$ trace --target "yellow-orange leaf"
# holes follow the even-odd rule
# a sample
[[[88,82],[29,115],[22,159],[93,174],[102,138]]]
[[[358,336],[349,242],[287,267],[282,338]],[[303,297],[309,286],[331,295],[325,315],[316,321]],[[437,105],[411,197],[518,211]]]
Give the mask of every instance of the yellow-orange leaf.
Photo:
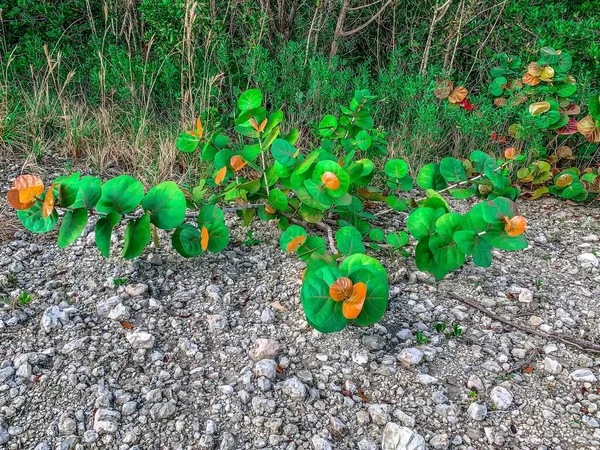
[[[274,208],[270,205],[266,205],[265,207],[265,211],[271,214],[275,213],[276,212]]]
[[[461,86],[457,86],[448,97],[449,101],[452,103],[459,103],[463,101],[467,96],[468,94],[468,90]]]
[[[534,116],[539,115],[548,111],[549,111],[551,106],[549,102],[545,101],[541,101],[543,102],[537,102],[533,103],[529,106],[529,110],[530,114]]]
[[[206,226],[203,226],[201,230],[201,247],[204,252],[208,248],[209,238],[209,234],[208,230]]]
[[[217,174],[215,177],[215,183],[218,185],[220,185],[223,181],[226,175],[227,169],[226,167],[222,167],[217,173]]]
[[[577,125],[577,130],[590,142],[600,142],[600,127],[596,126],[596,122],[592,116],[588,115],[579,121]]]
[[[336,280],[329,288],[329,294],[331,298],[335,301],[340,301],[348,299],[352,295],[353,291],[353,284],[352,280],[347,277],[341,277]]]
[[[343,302],[342,307],[342,311],[345,318],[350,319],[355,319],[359,315],[362,310],[366,296],[367,290],[366,283],[360,282],[355,284],[354,283],[352,295],[348,299]]]
[[[554,76],[555,72],[553,68],[549,66],[547,66],[542,69],[540,76],[540,80],[548,82],[551,81]]]
[[[541,80],[539,76],[534,76],[529,73],[525,73],[522,78],[522,82],[527,85],[531,86],[535,86],[539,84]]]
[[[339,188],[340,186],[340,182],[337,176],[332,172],[324,172],[321,178],[323,185],[329,189],[335,190]]]
[[[26,174],[28,175],[21,175],[15,179],[9,191],[7,196],[9,204],[14,208],[20,210],[25,210],[30,208],[35,203],[36,197],[43,193],[44,187],[42,180],[38,176]]]
[[[517,153],[517,152],[516,148],[512,147],[510,147],[506,149],[504,153],[506,159],[513,159],[516,157]]]
[[[49,217],[52,213],[54,209],[55,200],[53,191],[54,185],[51,185],[47,192],[43,202],[42,213],[43,218],[45,218]]]
[[[200,118],[198,118],[196,122],[197,134],[197,135],[200,140],[203,136],[203,126]]]
[[[526,230],[527,220],[522,216],[515,216],[510,219],[505,216],[504,218],[505,226],[505,230],[508,236],[515,237],[520,235]]]
[[[260,125],[257,122],[254,118],[251,118],[250,121],[252,128],[254,128],[257,132],[261,133],[264,129],[266,125],[268,120],[265,118]]]
[[[507,101],[506,99],[501,97],[498,97],[494,99],[494,105],[498,107],[502,107],[506,105]]]
[[[240,155],[236,155],[232,157],[231,156],[230,162],[231,168],[236,172],[240,171],[241,169],[247,165],[247,164]]]
[[[558,176],[555,183],[557,187],[562,188],[564,188],[572,184],[574,180],[574,178],[571,174],[567,173],[563,173],[562,175]]]
[[[286,247],[286,251],[289,253],[293,252],[298,249],[299,246],[303,244],[306,239],[306,236],[301,235],[294,238],[288,243]]]

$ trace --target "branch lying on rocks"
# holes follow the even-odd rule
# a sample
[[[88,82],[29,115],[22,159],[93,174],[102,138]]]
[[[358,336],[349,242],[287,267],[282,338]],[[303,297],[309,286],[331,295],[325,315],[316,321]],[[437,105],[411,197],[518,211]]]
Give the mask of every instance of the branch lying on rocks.
[[[547,339],[552,339],[583,350],[595,353],[600,353],[600,345],[594,342],[564,335],[550,332],[549,333],[536,330],[521,324],[513,322],[498,315],[489,310],[480,304],[474,299],[464,296],[456,294],[448,291],[447,294],[458,301],[463,303],[476,309],[495,320],[511,327],[522,331],[526,333]]]

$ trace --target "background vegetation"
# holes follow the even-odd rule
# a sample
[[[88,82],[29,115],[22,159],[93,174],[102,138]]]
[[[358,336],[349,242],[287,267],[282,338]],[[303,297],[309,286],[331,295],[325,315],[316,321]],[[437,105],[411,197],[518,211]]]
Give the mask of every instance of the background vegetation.
[[[535,60],[542,45],[567,50],[574,56],[573,74],[581,87],[576,94],[584,104],[592,91],[598,89],[600,68],[600,3],[596,1],[442,0],[254,0],[113,0],[102,2],[87,0],[0,0],[0,151],[27,155],[30,161],[41,161],[48,154],[61,154],[76,161],[80,159],[102,171],[117,167],[148,181],[177,176],[188,163],[175,149],[174,141],[181,129],[189,129],[200,113],[205,124],[231,126],[235,102],[241,92],[251,87],[262,89],[268,109],[283,108],[290,125],[300,129],[299,147],[310,148],[322,115],[339,112],[339,105],[347,103],[355,89],[368,89],[378,98],[372,109],[376,124],[388,130],[391,155],[419,161],[450,155],[461,157],[497,144],[489,139],[492,132],[503,134],[510,123],[511,108],[496,109],[488,89],[493,55],[501,51],[519,56],[524,61]],[[477,114],[469,114],[433,97],[437,79],[449,78],[468,88]]]

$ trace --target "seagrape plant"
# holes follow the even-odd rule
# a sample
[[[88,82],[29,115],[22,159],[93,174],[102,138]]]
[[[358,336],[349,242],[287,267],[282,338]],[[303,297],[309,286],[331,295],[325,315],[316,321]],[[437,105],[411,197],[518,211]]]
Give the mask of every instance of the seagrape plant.
[[[382,252],[395,252],[399,258],[414,255],[417,267],[439,279],[461,267],[469,259],[483,268],[492,264],[492,249],[519,250],[528,246],[524,235],[526,220],[519,215],[514,200],[520,193],[508,180],[507,163],[476,149],[466,161],[448,157],[421,167],[414,179],[407,163],[401,159],[387,159],[386,133],[375,127],[371,111],[373,98],[367,90],[357,90],[349,104],[315,124],[317,143],[311,150],[298,146],[299,130],[284,128],[282,110],[267,112],[260,89],[249,89],[239,96],[233,129],[205,128],[200,119],[193,130],[181,133],[175,146],[189,158],[197,159],[207,176],[191,187],[165,181],[145,191],[141,182],[126,174],[105,181],[78,173],[54,179],[47,187],[35,174],[16,177],[7,197],[25,228],[33,233],[46,233],[58,226],[58,246],[69,247],[82,233],[93,216],[97,248],[107,258],[111,252],[111,235],[117,226],[126,224],[121,256],[128,259],[137,258],[152,240],[159,246],[157,229],[171,231],[171,245],[183,258],[197,257],[206,252],[220,252],[228,246],[230,235],[225,214],[236,214],[246,227],[256,220],[271,221],[281,229],[280,248],[293,255],[306,263],[300,297],[308,324],[324,333],[342,330],[349,323],[366,327],[382,319],[388,305],[389,291],[387,272],[376,256]],[[466,213],[452,212],[446,197],[480,200]],[[406,215],[406,230],[390,230],[386,220],[388,213]]]
[[[570,73],[574,60],[569,52],[543,46],[540,51],[539,58],[524,65],[518,56],[499,53],[494,58],[494,65],[489,72],[492,78],[488,91],[495,97],[494,104],[499,108],[523,105],[518,116],[508,129],[509,138],[512,142],[505,152],[506,157],[513,160],[517,183],[524,187],[524,192],[531,200],[549,194],[571,201],[580,202],[588,200],[591,194],[600,195],[600,179],[595,158],[600,140],[600,95],[594,93],[586,104],[578,105],[576,94],[578,90],[577,79]],[[543,136],[549,145],[526,148],[524,145],[527,136]]]

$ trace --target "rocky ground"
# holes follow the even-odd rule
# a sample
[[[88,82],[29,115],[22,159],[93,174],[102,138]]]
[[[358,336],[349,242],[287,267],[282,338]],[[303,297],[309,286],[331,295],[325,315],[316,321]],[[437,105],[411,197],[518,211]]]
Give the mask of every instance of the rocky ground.
[[[392,255],[382,255],[391,283],[390,308],[381,324],[365,329],[350,327],[338,334],[324,335],[308,328],[299,303],[302,263],[278,250],[278,229],[265,223],[252,228],[261,245],[245,246],[245,231],[235,219],[231,220],[233,243],[222,253],[186,261],[171,250],[166,238],[164,248],[148,250],[140,260],[102,259],[89,232],[68,250],[57,249],[54,234],[43,236],[17,231],[0,244],[0,294],[9,302],[0,311],[0,447],[11,449],[316,449],[406,450],[439,449],[600,449],[600,355],[514,330],[455,300],[448,293],[471,296],[500,316],[543,330],[600,342],[599,259],[600,210],[548,200],[522,204],[522,213],[530,218],[530,249],[515,253],[496,253],[493,267],[485,271],[470,264],[437,284],[415,268],[414,263]],[[437,322],[458,323],[465,333],[458,337],[434,330]],[[24,291],[34,296],[28,306],[15,306],[13,300]],[[0,216],[5,231],[13,221],[7,209]],[[122,239],[122,229],[114,243],[115,256]]]

